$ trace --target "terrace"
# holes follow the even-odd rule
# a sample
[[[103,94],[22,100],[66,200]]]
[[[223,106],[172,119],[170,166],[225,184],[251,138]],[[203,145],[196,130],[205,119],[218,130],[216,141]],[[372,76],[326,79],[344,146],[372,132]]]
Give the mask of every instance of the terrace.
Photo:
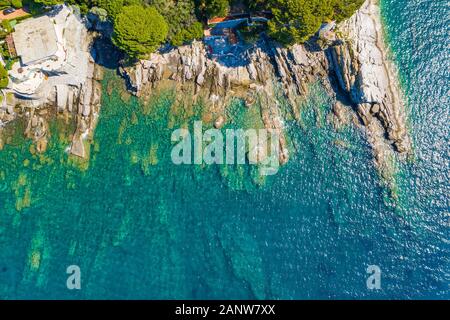
[[[15,30],[12,34],[15,49],[20,60],[15,60],[9,71],[10,82],[9,89],[20,97],[28,99],[39,99],[47,96],[54,85],[71,85],[75,86],[83,82],[87,73],[87,63],[89,56],[85,34],[87,30],[71,9],[65,6],[59,6],[42,16],[29,19],[16,25]]]
[[[269,13],[257,13],[253,15],[249,13],[241,13],[223,17],[218,17],[208,20],[208,24],[209,28],[205,31],[204,41],[208,48],[210,56],[226,66],[238,66],[246,63],[245,56],[245,52],[254,45],[259,38],[260,34],[265,31],[266,25],[270,18]]]

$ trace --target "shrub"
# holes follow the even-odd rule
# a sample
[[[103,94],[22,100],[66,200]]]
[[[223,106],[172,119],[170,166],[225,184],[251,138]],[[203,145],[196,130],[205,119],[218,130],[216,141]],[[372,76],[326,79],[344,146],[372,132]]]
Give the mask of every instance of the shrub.
[[[7,87],[9,83],[9,80],[8,73],[3,64],[0,64],[0,89],[8,88]]]
[[[11,0],[11,5],[15,8],[22,8],[23,6],[22,0]]]

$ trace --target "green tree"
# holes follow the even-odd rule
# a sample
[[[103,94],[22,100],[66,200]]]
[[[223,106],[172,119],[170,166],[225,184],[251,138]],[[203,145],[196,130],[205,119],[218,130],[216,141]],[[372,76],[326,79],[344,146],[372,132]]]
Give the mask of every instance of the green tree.
[[[364,2],[366,0],[334,0],[333,3],[333,10],[334,18],[339,22],[344,20],[352,16],[361,6]]]
[[[97,0],[96,3],[97,6],[106,10],[113,21],[122,10],[125,6],[137,5],[141,5],[143,1],[139,0]],[[77,2],[81,2],[83,1],[79,1]]]
[[[0,89],[3,89],[7,87],[9,83],[9,80],[8,73],[4,66],[0,62]]]
[[[137,58],[143,57],[157,49],[166,38],[168,31],[168,26],[162,15],[153,7],[149,7],[145,8],[139,5],[124,6],[114,21],[114,26],[113,43],[118,47],[126,52],[130,57]]]
[[[190,41],[195,39],[199,39],[203,38],[203,25],[198,22],[194,22],[188,29],[184,29],[179,32],[173,36],[170,40],[170,43],[175,46],[180,46]]]
[[[23,6],[22,0],[11,0],[11,5],[15,8],[22,8]]]
[[[270,35],[284,44],[292,44],[298,42],[305,42],[314,32],[318,30],[321,24],[322,18],[314,14],[314,4],[312,1],[304,0],[272,0],[272,11],[274,18],[268,23]]]
[[[336,20],[339,22],[351,16],[362,4],[365,0],[266,0],[266,7],[271,9],[274,17],[268,24],[270,35],[285,45],[290,45],[296,43],[302,43],[306,41],[319,30],[322,23],[332,20]]]
[[[200,5],[202,8],[207,17],[212,18],[212,17],[221,16],[225,16],[228,14],[229,8],[230,5],[229,0],[201,0]]]
[[[34,0],[34,2],[40,4],[48,6],[51,6],[64,3],[64,1],[62,0]]]
[[[147,0],[146,2],[155,7],[163,16],[168,23],[169,29],[167,40],[174,45],[180,45],[193,39],[202,37],[203,33],[203,29],[196,19],[195,10],[195,4],[193,0]],[[201,29],[200,36],[198,30]]]

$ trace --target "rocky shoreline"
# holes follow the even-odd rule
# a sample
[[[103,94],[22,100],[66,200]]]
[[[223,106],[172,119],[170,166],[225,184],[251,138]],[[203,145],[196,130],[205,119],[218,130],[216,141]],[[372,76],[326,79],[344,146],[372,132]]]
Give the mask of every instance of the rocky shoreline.
[[[332,46],[329,50],[329,56],[340,88],[352,103],[366,130],[369,141],[373,147],[375,159],[378,166],[385,170],[387,161],[392,156],[394,150],[403,159],[412,153],[411,141],[407,130],[405,101],[402,94],[396,69],[389,57],[389,53],[383,38],[383,29],[381,19],[380,8],[376,0],[368,0],[354,16],[340,25],[339,30],[340,34],[337,45]]]
[[[103,76],[103,68],[96,64],[93,57],[95,55],[93,43],[97,34],[89,31],[87,27],[87,21],[76,14],[71,7],[60,6],[48,14],[56,21],[66,19],[67,28],[64,33],[67,41],[66,55],[75,61],[69,61],[58,70],[54,71],[52,76],[47,76],[35,93],[29,97],[17,93],[14,89],[14,83],[2,91],[3,100],[0,106],[0,150],[7,141],[8,137],[4,135],[4,129],[8,124],[13,125],[13,121],[22,120],[26,122],[25,137],[32,140],[36,146],[35,150],[39,153],[45,153],[50,136],[49,127],[49,122],[58,117],[76,122],[76,128],[71,137],[70,154],[86,159],[90,156],[84,141],[93,135],[100,109],[102,89],[100,82]]]
[[[266,129],[278,133],[280,152],[280,163],[284,165],[289,159],[289,155],[282,112],[277,98],[280,92],[289,103],[290,111],[295,119],[300,120],[300,103],[307,98],[309,84],[320,82],[335,102],[329,117],[333,123],[343,123],[352,118],[364,129],[374,152],[375,163],[384,173],[389,172],[389,160],[397,154],[404,158],[411,153],[411,143],[406,127],[406,112],[395,68],[391,61],[383,37],[380,9],[376,0],[367,0],[354,16],[337,26],[333,37],[320,45],[316,42],[284,48],[264,37],[239,57],[246,62],[236,66],[229,66],[210,56],[204,43],[195,41],[190,45],[178,47],[164,53],[156,53],[132,66],[119,66],[119,73],[126,79],[130,92],[144,99],[150,96],[152,91],[160,87],[176,88],[186,96],[203,99],[215,127],[220,128],[227,122],[226,109],[232,99],[241,98],[248,108],[259,108],[261,119]],[[77,123],[69,153],[82,158],[88,158],[85,141],[94,131],[100,109],[102,68],[94,62],[94,56],[102,56],[101,47],[92,46],[95,34],[84,30],[82,43],[86,50],[91,50],[86,80],[77,86],[55,85],[45,98],[33,101],[17,98],[7,100],[0,109],[0,127],[20,117],[25,118],[28,124],[25,134],[36,142],[40,152],[44,152],[48,139],[48,120],[58,114],[75,118]]]
[[[258,101],[261,108],[261,116],[266,128],[274,131],[280,136],[280,162],[285,164],[288,160],[288,154],[281,111],[275,99],[275,84],[281,81],[281,85],[289,94],[289,98],[295,99],[306,94],[307,90],[307,83],[311,82],[315,71],[322,74],[326,74],[327,62],[323,52],[309,53],[301,46],[290,52],[286,49],[270,47],[266,42],[262,42],[251,51],[246,52],[248,64],[244,66],[234,67],[227,67],[214,60],[208,58],[205,47],[202,42],[195,42],[189,46],[180,47],[166,54],[153,54],[149,60],[143,60],[133,67],[121,68],[120,72],[127,80],[133,93],[140,97],[149,95],[152,89],[167,82],[181,90],[186,90],[187,86],[192,89],[194,97],[202,96],[207,103],[206,107],[215,119],[215,126],[220,127],[224,124],[225,110],[231,99],[238,98],[245,100],[246,106],[250,108]]]
[[[72,142],[69,149],[70,154],[74,155],[81,158],[88,159],[88,154],[84,142],[88,137],[92,137],[100,111],[102,90],[100,81],[102,78],[103,69],[91,61],[90,64],[92,71],[84,83],[78,86],[60,85],[54,87],[46,100],[42,100],[38,102],[21,99],[16,97],[12,98],[3,108],[0,108],[0,151],[8,140],[3,134],[4,128],[9,125],[14,125],[14,121],[22,119],[26,122],[26,129],[24,133],[25,137],[32,140],[35,144],[37,153],[45,153],[50,134],[49,129],[49,122],[57,117],[61,117],[65,119],[73,119],[76,123],[76,129],[72,136]]]
[[[230,98],[243,98],[246,102],[246,106],[251,107],[257,99],[260,103],[262,118],[266,128],[278,132],[280,137],[281,163],[289,161],[281,111],[275,99],[279,84],[284,95],[290,103],[293,116],[299,118],[299,103],[307,96],[309,84],[319,80],[336,102],[332,114],[339,120],[346,116],[341,113],[353,112],[367,133],[368,139],[374,150],[375,162],[382,171],[386,169],[387,159],[395,153],[404,156],[411,153],[411,144],[406,127],[405,107],[394,66],[390,60],[383,38],[380,9],[376,0],[368,0],[352,18],[337,26],[334,41],[327,43],[324,48],[308,45],[296,45],[288,49],[280,47],[268,39],[261,40],[241,58],[249,62],[243,66],[229,67],[208,56],[205,46],[198,41],[188,46],[180,47],[163,54],[152,54],[149,60],[142,60],[133,67],[120,67],[120,72],[126,79],[132,92],[138,96],[148,96],[151,90],[164,83],[170,82],[177,87],[193,86],[196,95],[202,95],[207,98],[209,110],[218,123],[223,123],[225,110]]]

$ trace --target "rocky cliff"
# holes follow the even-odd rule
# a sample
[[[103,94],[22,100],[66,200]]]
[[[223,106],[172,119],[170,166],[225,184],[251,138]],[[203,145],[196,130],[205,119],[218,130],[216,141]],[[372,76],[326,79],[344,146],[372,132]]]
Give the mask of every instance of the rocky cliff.
[[[293,118],[300,119],[300,102],[307,97],[309,84],[320,81],[336,102],[331,114],[335,124],[349,118],[349,112],[354,112],[353,118],[359,119],[373,148],[377,165],[382,169],[393,154],[407,155],[411,153],[411,145],[406,126],[405,109],[394,66],[389,59],[383,37],[379,6],[375,0],[368,0],[352,18],[337,26],[335,34],[320,45],[315,42],[284,49],[269,39],[263,37],[252,47],[240,53],[237,64],[231,65],[211,56],[202,42],[195,42],[190,45],[175,48],[168,52],[153,54],[148,59],[139,61],[136,65],[119,67],[119,71],[126,79],[133,94],[146,98],[155,87],[170,85],[184,92],[189,89],[195,98],[201,96],[217,128],[226,123],[226,109],[231,99],[240,98],[244,100],[247,107],[259,108],[262,120],[266,128],[277,133],[279,137],[280,163],[286,163],[289,157],[285,135],[284,120],[279,101],[280,93],[289,103]],[[17,118],[25,118],[28,124],[25,134],[36,142],[39,151],[44,151],[48,140],[48,120],[55,115],[63,115],[75,118],[77,124],[70,149],[71,153],[80,157],[87,157],[84,141],[94,130],[99,111],[100,103],[102,70],[93,61],[91,47],[93,36],[83,27],[79,33],[82,52],[89,52],[88,58],[79,62],[86,65],[86,77],[76,85],[59,84],[50,80],[45,93],[41,99],[33,100],[22,99],[6,91],[0,109],[0,128]]]
[[[374,151],[376,163],[381,167],[393,150],[402,155],[409,154],[411,150],[411,143],[406,129],[405,116],[405,108],[394,67],[389,59],[383,38],[379,6],[375,0],[368,0],[354,16],[338,26],[335,34],[325,47],[319,48],[317,44],[295,45],[288,49],[280,47],[268,39],[262,39],[252,48],[243,53],[241,60],[246,62],[243,66],[229,67],[214,58],[210,58],[204,45],[198,41],[190,45],[177,48],[165,54],[152,54],[148,60],[141,60],[136,66],[120,68],[122,75],[126,78],[133,93],[139,96],[146,96],[152,89],[164,82],[173,82],[180,86],[193,85],[196,93],[206,95],[209,99],[211,113],[218,119],[217,123],[222,124],[224,109],[232,97],[244,98],[248,106],[259,100],[262,118],[267,129],[275,130],[280,133],[281,163],[287,162],[288,156],[282,117],[276,98],[276,90],[280,89],[290,103],[292,112],[295,118],[299,118],[299,103],[307,94],[309,84],[319,80],[333,98],[345,97],[345,101],[357,115],[366,129],[367,135]],[[336,106],[332,109],[339,121],[345,111],[341,102],[336,100]]]
[[[144,96],[161,83],[170,82],[179,86],[191,85],[196,95],[203,95],[207,97],[209,110],[217,120],[216,127],[220,127],[223,122],[225,109],[231,98],[241,98],[245,100],[247,107],[252,107],[256,101],[260,101],[261,115],[266,128],[274,131],[279,135],[280,157],[280,163],[288,162],[288,154],[282,117],[279,106],[276,100],[276,90],[280,87],[293,106],[297,106],[296,100],[307,94],[308,83],[322,79],[328,87],[329,83],[326,78],[328,63],[323,51],[310,51],[300,44],[289,50],[277,46],[268,40],[262,40],[253,48],[245,52],[241,59],[248,62],[242,66],[229,67],[217,60],[208,57],[205,46],[200,42],[195,42],[191,45],[177,48],[165,54],[154,54],[147,60],[140,61],[137,65],[121,69],[121,73],[127,80],[132,91],[139,96]]]
[[[340,89],[347,93],[350,100],[354,105],[367,130],[369,139],[374,149],[377,161],[381,161],[390,150],[391,145],[400,155],[408,155],[411,151],[411,144],[406,125],[406,111],[395,67],[389,57],[383,37],[383,33],[381,21],[380,9],[376,0],[368,0],[354,16],[339,26],[338,41],[329,50],[329,57],[339,84]]]
[[[16,82],[11,81],[7,89],[2,90],[2,99],[0,105],[0,149],[7,138],[1,133],[8,123],[21,119],[26,122],[25,136],[35,141],[37,152],[45,152],[49,136],[49,121],[59,116],[76,123],[76,128],[72,135],[72,142],[69,150],[71,154],[83,158],[88,156],[84,141],[88,136],[92,135],[99,112],[102,89],[99,81],[102,79],[102,68],[95,64],[93,57],[92,46],[95,34],[87,31],[86,22],[77,15],[72,8],[65,6],[58,6],[48,14],[53,20],[56,31],[61,33],[61,40],[64,44],[65,60],[58,68],[49,72],[45,70],[36,71],[44,74],[45,79],[31,96],[26,97],[18,93],[15,89]]]

